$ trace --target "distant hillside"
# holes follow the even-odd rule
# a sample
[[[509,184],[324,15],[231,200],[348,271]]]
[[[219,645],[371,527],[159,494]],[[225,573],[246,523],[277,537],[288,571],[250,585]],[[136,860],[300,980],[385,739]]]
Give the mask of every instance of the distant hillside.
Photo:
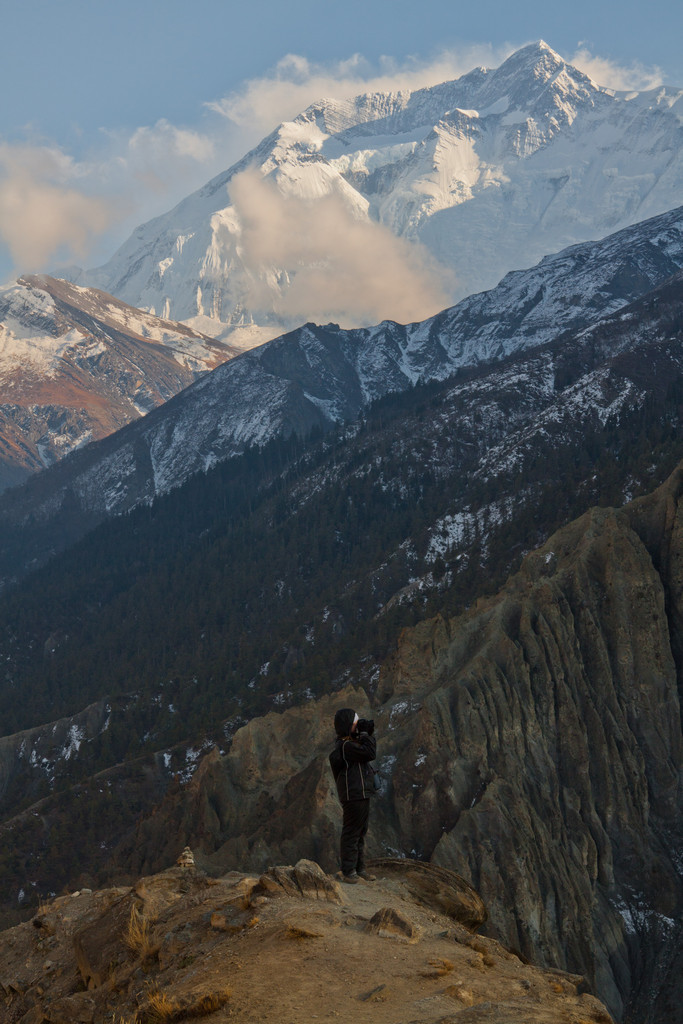
[[[237,351],[181,324],[163,320],[133,308],[97,289],[84,288],[47,276],[25,276],[11,286],[0,289],[0,492],[92,441],[103,438],[160,405],[206,372],[235,355]]]
[[[576,246],[543,260],[536,268],[508,275],[493,291],[474,296],[424,322],[407,326],[386,322],[368,330],[344,331],[336,325],[307,325],[218,367],[171,400],[116,434],[85,448],[0,499],[0,586],[25,573],[105,519],[149,502],[220,462],[234,458],[249,447],[294,434],[302,438],[315,429],[325,431],[359,419],[372,402],[391,394],[409,392],[415,385],[443,381],[469,367],[474,372],[471,401],[482,420],[483,430],[465,414],[453,428],[487,460],[510,430],[509,444],[533,414],[554,417],[556,432],[563,418],[601,424],[619,415],[624,402],[638,405],[652,386],[659,391],[653,364],[644,392],[631,377],[635,363],[624,355],[667,337],[675,296],[668,293],[659,320],[644,298],[676,275],[683,265],[683,207],[596,242]],[[618,358],[628,370],[614,394],[609,361]],[[551,358],[523,360],[521,353],[544,344],[553,344]],[[485,394],[500,387],[506,390],[505,408],[494,412]],[[504,360],[512,360],[502,377],[480,375]],[[549,430],[539,422],[533,430],[542,448]],[[457,391],[457,403],[463,409],[467,399],[464,388]],[[648,336],[639,327],[640,316],[652,329]],[[467,463],[468,455],[461,446],[456,457]],[[628,305],[640,300],[644,303],[627,313]],[[678,357],[674,344],[669,355],[675,364]],[[677,378],[674,368],[661,379]],[[599,347],[590,340],[599,332]]]

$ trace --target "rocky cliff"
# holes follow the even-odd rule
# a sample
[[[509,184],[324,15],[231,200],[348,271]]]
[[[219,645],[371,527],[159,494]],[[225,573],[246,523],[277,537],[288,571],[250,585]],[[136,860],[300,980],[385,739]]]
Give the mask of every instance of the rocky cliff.
[[[199,862],[212,871],[237,866],[258,870],[274,860],[310,856],[329,869],[335,865],[339,815],[326,761],[333,708],[348,704],[375,717],[385,789],[374,805],[371,845],[374,854],[399,853],[458,870],[483,894],[497,935],[529,957],[586,975],[617,1016],[629,1021],[680,1020],[680,926],[683,892],[679,860],[682,835],[680,672],[683,657],[683,536],[681,514],[682,468],[659,491],[620,510],[596,509],[552,537],[545,546],[527,557],[520,571],[500,593],[451,622],[438,617],[404,633],[372,696],[351,689],[304,707],[254,720],[238,732],[226,757],[215,752],[203,762],[186,793],[176,794],[141,826],[130,857],[136,870],[150,869],[185,841],[199,845]]]

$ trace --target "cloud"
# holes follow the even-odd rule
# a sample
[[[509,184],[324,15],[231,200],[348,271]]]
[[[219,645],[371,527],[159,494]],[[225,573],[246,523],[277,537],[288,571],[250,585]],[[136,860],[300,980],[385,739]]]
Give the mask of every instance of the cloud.
[[[9,249],[15,273],[44,270],[59,263],[84,262],[100,249],[107,257],[140,222],[167,209],[168,205],[204,183],[209,175],[222,168],[221,154],[210,132],[182,127],[163,120],[152,126],[143,126],[130,133],[103,131],[91,143],[83,158],[78,160],[55,143],[30,140],[18,143],[0,142],[0,240]]]
[[[230,182],[230,196],[240,225],[239,252],[250,282],[247,301],[252,308],[271,310],[285,321],[313,320],[319,322],[336,321],[346,326],[372,324],[384,319],[408,322],[425,318],[450,304],[453,281],[422,246],[396,237],[385,227],[360,217],[339,194],[312,201],[282,195],[274,184],[265,180],[255,171],[244,171]],[[285,276],[275,273],[277,267],[285,270]]]
[[[42,146],[0,144],[0,236],[9,249],[15,265],[23,270],[40,270],[58,253],[68,258],[80,258],[87,253],[91,239],[103,232],[110,226],[115,211],[100,197],[84,194],[74,183],[79,173],[78,167],[60,149]]]
[[[259,138],[277,126],[281,121],[291,119],[316,100],[326,97],[347,98],[364,92],[413,90],[457,78],[479,65],[496,67],[516,48],[509,43],[499,47],[484,45],[472,46],[455,51],[445,51],[427,62],[410,57],[402,63],[388,57],[380,58],[379,65],[374,67],[358,54],[347,60],[327,65],[318,64],[298,55],[290,54],[281,59],[269,74],[248,80],[239,88],[221,99],[206,104],[207,108],[250,132],[256,127]]]
[[[589,76],[597,84],[616,91],[645,91],[662,86],[664,78],[662,70],[657,66],[647,67],[635,61],[629,66],[621,65],[610,59],[592,54],[585,44],[579,44],[579,47],[569,62]]]

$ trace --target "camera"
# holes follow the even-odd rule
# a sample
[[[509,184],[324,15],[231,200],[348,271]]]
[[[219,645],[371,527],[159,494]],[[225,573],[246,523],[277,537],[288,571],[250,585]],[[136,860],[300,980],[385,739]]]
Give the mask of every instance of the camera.
[[[372,736],[374,729],[374,720],[359,719],[356,728],[358,733],[365,732]]]

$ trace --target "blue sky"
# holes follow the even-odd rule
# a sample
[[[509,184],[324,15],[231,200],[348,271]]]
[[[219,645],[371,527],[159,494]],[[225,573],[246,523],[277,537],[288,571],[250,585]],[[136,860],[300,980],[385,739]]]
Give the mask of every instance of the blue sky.
[[[442,0],[350,0],[337,6],[314,0],[254,0],[249,4],[205,0],[38,0],[21,4],[0,0],[3,52],[0,75],[0,278],[20,269],[42,270],[67,259],[90,265],[105,260],[136,224],[160,213],[236,159],[284,117],[292,116],[319,95],[360,91],[365,87],[415,86],[459,74],[478,64],[494,66],[523,43],[542,38],[567,59],[575,59],[602,84],[643,88],[661,83],[683,86],[683,4],[656,0],[648,4],[611,0],[568,0],[564,3],[473,0],[466,4]]]

